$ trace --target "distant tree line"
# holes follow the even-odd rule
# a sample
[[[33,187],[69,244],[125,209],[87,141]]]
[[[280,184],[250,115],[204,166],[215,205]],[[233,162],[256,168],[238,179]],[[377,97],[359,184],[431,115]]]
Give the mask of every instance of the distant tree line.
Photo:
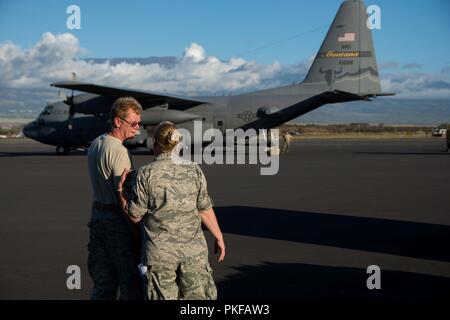
[[[23,127],[23,125],[16,125],[14,126],[0,127],[0,135],[7,136],[14,136],[18,134],[22,131]]]
[[[328,124],[324,125],[318,124],[306,124],[302,125],[294,124],[285,124],[280,127],[281,130],[286,130],[299,135],[307,133],[327,133],[334,134],[357,133],[404,133],[409,134],[418,133],[431,134],[433,128],[425,126],[387,125],[383,124],[383,123],[375,125],[366,123],[351,123],[349,124]]]

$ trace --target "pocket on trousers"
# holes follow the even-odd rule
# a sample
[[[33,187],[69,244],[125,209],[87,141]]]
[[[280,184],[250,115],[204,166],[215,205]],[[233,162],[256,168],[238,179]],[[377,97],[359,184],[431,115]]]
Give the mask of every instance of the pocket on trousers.
[[[160,287],[159,279],[158,274],[162,273],[161,272],[161,268],[158,266],[149,265],[146,273],[144,276],[144,281],[146,292],[145,292],[148,300],[166,300],[166,297],[164,296]]]
[[[208,279],[205,286],[205,294],[207,298],[208,299],[213,300],[217,300],[217,290],[216,285],[212,276],[213,271],[209,264],[206,265],[206,270],[208,275]]]

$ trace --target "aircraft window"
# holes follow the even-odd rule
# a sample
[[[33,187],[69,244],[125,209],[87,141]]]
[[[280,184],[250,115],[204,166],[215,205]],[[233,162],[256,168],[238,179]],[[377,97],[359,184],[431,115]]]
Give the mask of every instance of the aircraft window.
[[[223,122],[222,121],[218,121],[217,124],[218,126],[222,126],[223,124]]]
[[[41,114],[44,115],[50,115],[52,111],[53,107],[53,106],[50,105],[46,107]]]

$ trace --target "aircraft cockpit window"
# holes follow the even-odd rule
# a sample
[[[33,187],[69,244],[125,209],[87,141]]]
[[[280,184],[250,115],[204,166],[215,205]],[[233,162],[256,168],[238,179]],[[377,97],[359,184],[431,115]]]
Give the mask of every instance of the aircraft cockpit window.
[[[48,106],[42,111],[41,115],[50,115],[52,111],[53,108],[54,107],[50,105]]]

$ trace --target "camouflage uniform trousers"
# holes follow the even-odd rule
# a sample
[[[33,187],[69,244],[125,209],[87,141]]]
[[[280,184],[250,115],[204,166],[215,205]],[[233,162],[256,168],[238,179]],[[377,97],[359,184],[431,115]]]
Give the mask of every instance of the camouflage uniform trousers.
[[[139,239],[128,230],[113,230],[98,224],[90,225],[88,264],[89,273],[94,283],[94,287],[91,295],[91,299],[96,300],[113,300],[117,299],[117,294],[120,289],[120,294],[119,299],[124,300],[144,300],[143,284],[139,274],[138,266],[139,260]],[[108,212],[102,214],[112,214]]]
[[[176,264],[172,264],[168,263],[148,266],[148,270],[146,274],[146,284],[147,298],[150,300],[175,300],[179,299],[186,300],[217,300],[217,289],[212,276],[212,269],[205,257],[197,257],[197,258]]]

